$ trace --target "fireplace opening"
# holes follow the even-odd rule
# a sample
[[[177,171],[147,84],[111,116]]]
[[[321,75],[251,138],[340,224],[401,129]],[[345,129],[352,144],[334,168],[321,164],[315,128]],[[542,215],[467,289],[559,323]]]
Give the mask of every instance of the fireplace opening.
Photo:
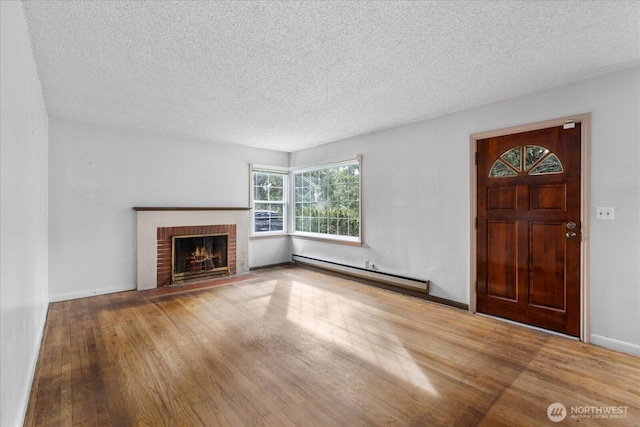
[[[172,284],[182,284],[186,282],[197,281],[229,274],[228,257],[228,234],[210,234],[204,235],[173,236],[172,240]]]

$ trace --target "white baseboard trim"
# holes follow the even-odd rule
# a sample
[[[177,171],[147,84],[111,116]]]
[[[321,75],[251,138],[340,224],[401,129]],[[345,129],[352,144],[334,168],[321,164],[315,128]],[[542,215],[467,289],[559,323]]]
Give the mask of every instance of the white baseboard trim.
[[[17,414],[20,414],[22,422],[19,425],[23,425],[27,412],[30,395],[34,380],[42,342],[46,326],[46,322],[48,313],[49,304],[47,301],[44,305],[40,321],[38,333],[34,343],[34,347],[36,350],[32,355],[29,368],[30,373],[28,382],[26,382],[22,393],[22,397],[20,405],[20,409]]]
[[[592,344],[604,347],[609,349],[618,351],[637,356],[640,356],[640,345],[637,345],[618,340],[608,337],[591,334],[590,338]]]
[[[86,290],[75,292],[66,293],[54,295],[50,295],[50,302],[57,302],[70,300],[94,296],[127,291],[136,290],[137,286],[134,284],[131,285],[112,288],[108,288],[93,290]]]

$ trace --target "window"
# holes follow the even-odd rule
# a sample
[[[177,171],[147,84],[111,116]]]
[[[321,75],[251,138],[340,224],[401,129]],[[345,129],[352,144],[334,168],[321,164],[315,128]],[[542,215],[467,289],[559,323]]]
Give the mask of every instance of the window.
[[[360,157],[350,160],[326,165],[294,170],[293,174],[294,188],[294,214],[293,229],[295,233],[305,234],[309,233],[321,237],[338,238],[342,240],[360,242]]]
[[[524,171],[531,175],[542,175],[563,173],[563,167],[561,162],[557,156],[544,147],[528,145],[524,147],[515,147],[505,152],[494,162],[489,173],[489,178],[501,178],[518,176],[523,169],[522,163],[524,162]]]
[[[284,169],[272,168],[252,166],[252,177],[253,215],[252,225],[253,232],[257,234],[275,232],[287,232],[286,220],[287,204],[287,194],[288,172]]]

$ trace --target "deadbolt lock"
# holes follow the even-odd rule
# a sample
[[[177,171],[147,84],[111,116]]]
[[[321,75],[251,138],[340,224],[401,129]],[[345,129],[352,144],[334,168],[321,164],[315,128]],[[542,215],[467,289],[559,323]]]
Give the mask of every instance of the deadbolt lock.
[[[568,222],[566,225],[566,227],[567,229],[572,230],[576,228],[576,223],[574,222]]]

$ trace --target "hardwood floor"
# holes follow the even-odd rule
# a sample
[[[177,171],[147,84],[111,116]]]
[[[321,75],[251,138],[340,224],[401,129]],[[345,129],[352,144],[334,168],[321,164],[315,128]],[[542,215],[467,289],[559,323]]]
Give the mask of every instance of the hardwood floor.
[[[472,426],[561,425],[550,422],[546,411],[551,403],[561,402],[569,413],[564,423],[587,425],[640,425],[640,358],[502,322],[302,268],[284,267],[255,271],[244,280],[187,293],[146,298],[134,291],[51,304],[25,425],[148,426],[332,426],[396,425],[431,426]],[[587,418],[586,409],[616,407],[618,418]],[[581,412],[582,418],[572,418],[572,407]]]

